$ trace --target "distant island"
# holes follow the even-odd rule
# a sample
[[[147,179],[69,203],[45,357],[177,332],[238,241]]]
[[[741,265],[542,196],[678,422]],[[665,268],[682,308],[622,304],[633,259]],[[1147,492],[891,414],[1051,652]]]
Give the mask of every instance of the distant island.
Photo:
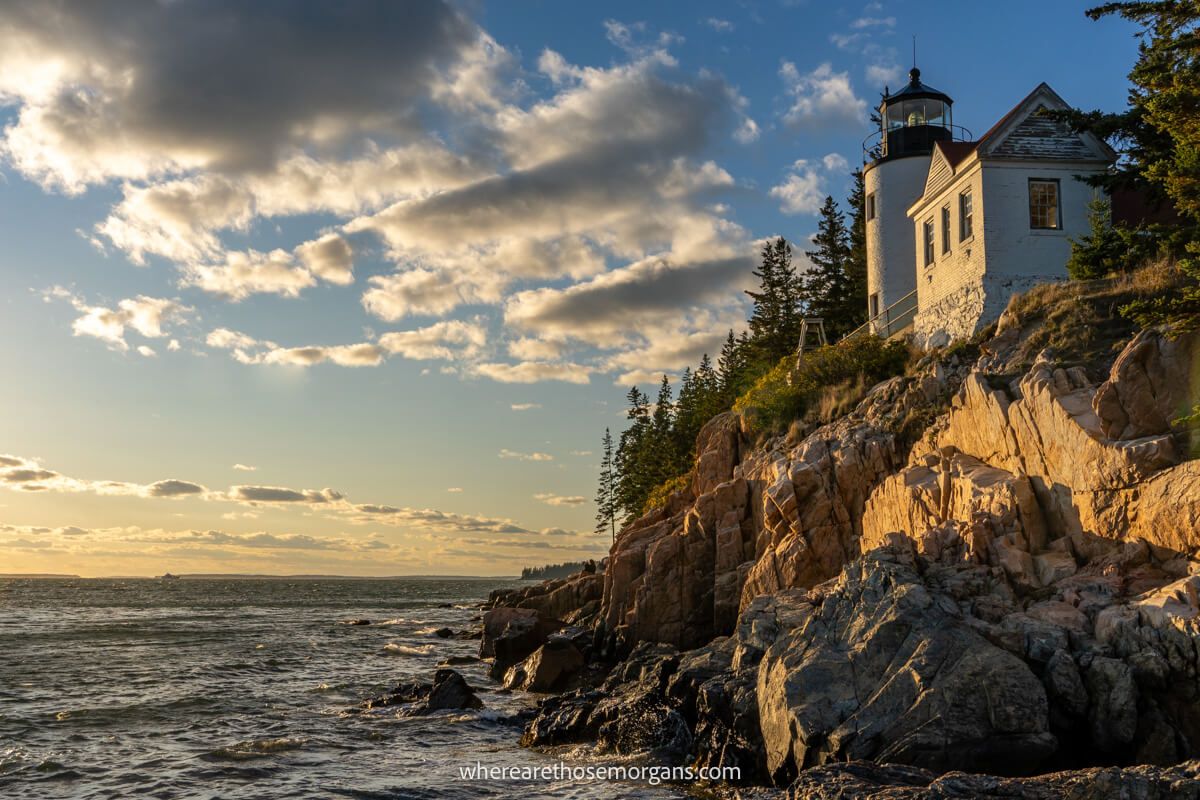
[[[536,567],[524,567],[520,577],[523,580],[547,580],[565,577],[578,573],[584,568],[584,562],[566,562],[558,564],[553,564]]]

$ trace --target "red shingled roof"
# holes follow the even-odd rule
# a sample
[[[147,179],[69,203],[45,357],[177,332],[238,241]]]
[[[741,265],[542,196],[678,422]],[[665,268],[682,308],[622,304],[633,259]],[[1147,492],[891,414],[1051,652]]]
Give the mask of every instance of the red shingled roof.
[[[938,141],[935,146],[942,151],[943,155],[952,168],[956,167],[976,149],[978,142],[964,142]]]

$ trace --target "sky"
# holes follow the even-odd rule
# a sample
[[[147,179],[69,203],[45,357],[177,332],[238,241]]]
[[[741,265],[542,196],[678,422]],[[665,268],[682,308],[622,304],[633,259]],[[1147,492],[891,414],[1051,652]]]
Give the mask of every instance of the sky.
[[[623,428],[623,396],[632,382],[650,391],[663,373],[675,377],[744,323],[756,252],[765,238],[783,235],[804,250],[825,194],[844,200],[881,90],[903,86],[915,37],[922,80],[955,98],[955,121],[980,134],[1043,80],[1078,108],[1121,109],[1137,42],[1127,23],[1085,18],[1086,2],[814,2],[364,2],[314,3],[171,0],[0,2],[0,514],[0,571],[132,576],[187,572],[513,575],[523,566],[603,556],[609,539],[592,533],[599,443],[606,427]]]

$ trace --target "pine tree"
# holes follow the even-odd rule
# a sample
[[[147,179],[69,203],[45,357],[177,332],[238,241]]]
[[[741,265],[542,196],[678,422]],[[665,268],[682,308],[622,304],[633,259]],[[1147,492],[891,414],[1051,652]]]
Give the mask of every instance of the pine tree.
[[[647,457],[651,475],[650,488],[656,487],[663,482],[677,475],[681,470],[675,441],[672,432],[675,418],[672,391],[668,376],[663,375],[651,420],[651,431],[650,436],[651,450]]]
[[[1110,2],[1086,12],[1092,19],[1117,14],[1143,27],[1138,58],[1129,76],[1134,86],[1129,94],[1130,106],[1124,115],[1078,114],[1086,125],[1116,124],[1109,139],[1125,145],[1125,172],[1161,191],[1170,199],[1183,221],[1174,238],[1184,240],[1187,256],[1178,265],[1185,278],[1184,285],[1170,296],[1137,300],[1122,309],[1144,325],[1171,323],[1179,330],[1200,330],[1200,112],[1200,34],[1200,5],[1190,0],[1143,0],[1139,2]]]
[[[794,350],[802,316],[801,299],[801,284],[791,262],[791,248],[784,238],[780,237],[763,245],[760,268],[752,273],[760,280],[759,290],[745,292],[753,299],[754,307],[748,323],[755,356],[766,365],[772,366],[781,358]]]
[[[610,429],[606,428],[602,443],[602,456],[596,502],[597,508],[595,533],[603,533],[607,529],[611,532],[612,540],[615,544],[615,533],[617,506],[617,485],[614,461],[613,440]]]
[[[813,240],[816,249],[806,253],[813,265],[806,275],[805,288],[810,314],[823,319],[827,335],[834,340],[853,328],[854,318],[847,315],[853,300],[851,283],[848,273],[851,255],[850,234],[846,227],[844,216],[832,196],[827,196],[819,212],[818,231]]]
[[[634,385],[627,394],[629,405],[626,415],[632,424],[620,435],[615,458],[615,509],[622,514],[623,521],[628,522],[640,515],[645,500],[653,486],[646,458],[650,436],[650,422],[648,398]]]
[[[685,465],[689,463],[694,441],[694,431],[698,430],[699,418],[702,412],[698,404],[699,399],[695,377],[690,368],[685,368],[680,383],[678,398],[675,408],[675,422],[672,432],[675,449],[680,461]]]

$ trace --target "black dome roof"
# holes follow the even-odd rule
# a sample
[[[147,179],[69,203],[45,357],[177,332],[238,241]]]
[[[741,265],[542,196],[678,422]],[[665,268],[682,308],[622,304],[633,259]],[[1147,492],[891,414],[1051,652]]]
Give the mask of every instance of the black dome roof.
[[[886,105],[895,100],[918,99],[937,99],[952,104],[953,100],[946,94],[920,82],[920,70],[914,66],[909,72],[910,82],[902,89],[883,98],[883,104]]]

